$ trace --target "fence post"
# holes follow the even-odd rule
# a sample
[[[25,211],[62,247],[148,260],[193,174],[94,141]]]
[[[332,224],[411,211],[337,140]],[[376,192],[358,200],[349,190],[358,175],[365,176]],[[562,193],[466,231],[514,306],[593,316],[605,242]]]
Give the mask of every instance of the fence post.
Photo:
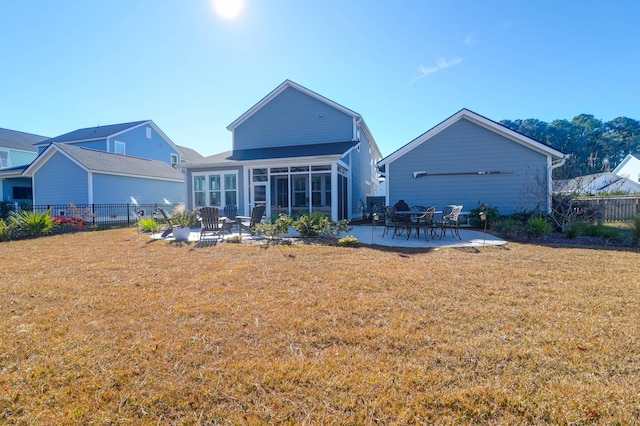
[[[127,208],[127,226],[128,226],[132,225],[130,223],[130,207],[129,203],[126,204]]]

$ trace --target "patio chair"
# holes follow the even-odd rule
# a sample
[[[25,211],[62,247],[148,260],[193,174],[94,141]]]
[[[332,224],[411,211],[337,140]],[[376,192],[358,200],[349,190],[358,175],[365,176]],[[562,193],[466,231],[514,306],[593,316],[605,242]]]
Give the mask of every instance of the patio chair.
[[[168,228],[163,231],[161,235],[161,238],[165,238],[170,234],[173,232],[173,227],[171,224],[171,220],[166,213],[161,207],[157,207],[157,209],[160,213],[163,216],[164,220],[168,226]]]
[[[412,221],[408,225],[411,229],[415,229],[417,238],[420,238],[420,230],[422,229],[427,240],[429,233],[434,240],[437,233],[436,230],[437,228],[434,219],[436,207],[434,206],[428,208],[421,206],[414,206],[411,210],[421,214],[419,214],[414,217],[412,215]],[[406,237],[409,238],[410,233],[410,229],[408,229],[409,235]]]
[[[420,227],[421,229],[420,220],[426,211],[426,207],[418,205],[413,206],[408,210],[412,213],[408,215],[404,214],[403,216],[405,227],[407,231],[407,238],[408,240],[413,230],[417,231],[416,234],[419,238]]]
[[[403,233],[406,228],[406,223],[403,218],[396,214],[396,209],[391,206],[386,206],[384,210],[384,228],[382,236],[383,237],[388,234],[389,230],[393,228],[392,238]]]
[[[228,205],[224,207],[224,215],[226,218],[235,222],[237,213],[237,206],[233,205]]]
[[[262,220],[266,209],[266,205],[257,205],[252,210],[251,216],[236,216],[236,221],[239,233],[242,234],[242,230],[246,230],[248,233],[253,234],[255,225],[259,224]]]
[[[213,235],[222,238],[225,232],[224,221],[220,219],[218,207],[207,206],[199,209],[200,216],[201,222],[201,228],[200,239],[208,235]]]
[[[444,208],[442,212],[442,217],[438,223],[439,227],[441,230],[440,240],[446,235],[446,230],[450,228],[452,236],[456,236],[461,239],[459,232],[459,216],[462,210],[463,206],[459,205],[449,205]]]

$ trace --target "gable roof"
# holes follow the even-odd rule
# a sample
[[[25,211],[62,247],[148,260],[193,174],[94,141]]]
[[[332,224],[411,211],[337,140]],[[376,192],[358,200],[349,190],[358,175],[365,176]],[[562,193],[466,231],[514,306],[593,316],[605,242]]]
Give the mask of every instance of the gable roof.
[[[622,169],[628,164],[631,162],[632,164],[638,161],[640,161],[640,154],[628,154],[614,169],[611,173],[617,174],[621,173]]]
[[[38,150],[32,146],[36,143],[49,139],[48,137],[28,133],[16,131],[8,129],[0,128],[0,148],[7,148],[32,152],[36,152]]]
[[[201,160],[181,165],[186,168],[192,167],[207,166],[224,163],[239,163],[243,162],[276,159],[315,157],[335,157],[338,159],[345,155],[348,151],[361,143],[357,141],[345,141],[347,142],[327,143],[308,145],[301,145],[281,147],[275,147],[251,149],[228,151],[202,158]]]
[[[63,155],[88,172],[125,176],[177,181],[184,181],[184,175],[165,162],[118,154],[60,143],[53,143],[43,151],[25,171],[24,175],[31,176],[57,152]]]
[[[33,145],[46,145],[50,143],[62,142],[67,143],[104,139],[145,124],[150,122],[152,120],[143,120],[145,121],[140,121],[93,127],[74,130],[74,131],[45,140]]]
[[[458,112],[421,135],[383,159],[378,163],[382,170],[388,164],[408,153],[416,147],[440,133],[460,120],[465,119],[484,128],[494,132],[506,138],[545,155],[551,156],[553,160],[559,160],[570,157],[569,155],[541,142],[537,141],[496,122],[467,109],[463,109]]]
[[[193,149],[183,146],[179,146],[178,144],[178,147],[181,152],[183,161],[196,161],[202,158],[204,157],[199,153]]]
[[[228,130],[232,131],[281,93],[288,88],[292,88],[301,92],[340,111],[357,119],[361,119],[361,115],[335,102],[292,81],[287,79],[237,119],[227,126]]]

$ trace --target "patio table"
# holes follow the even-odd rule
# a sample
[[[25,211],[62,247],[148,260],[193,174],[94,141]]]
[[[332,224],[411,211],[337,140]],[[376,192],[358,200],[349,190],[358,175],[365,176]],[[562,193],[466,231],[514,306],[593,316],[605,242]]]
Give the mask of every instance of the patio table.
[[[419,223],[421,215],[422,217],[427,211],[396,211],[396,215],[407,218],[406,223],[408,224],[405,226],[407,233],[407,240],[410,236],[412,226],[409,226],[410,223]],[[417,225],[416,230],[417,237],[419,238],[420,234],[420,229]]]

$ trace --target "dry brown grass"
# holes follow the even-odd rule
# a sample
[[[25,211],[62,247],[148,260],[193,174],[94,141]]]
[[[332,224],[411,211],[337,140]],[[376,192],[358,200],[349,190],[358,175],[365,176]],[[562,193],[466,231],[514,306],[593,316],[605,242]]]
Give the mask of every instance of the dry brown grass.
[[[314,246],[270,246],[227,244],[205,247],[156,241],[129,229],[58,236],[0,244],[3,274],[0,289],[0,423],[19,424],[318,424],[469,424],[544,424],[639,423],[640,413],[640,254],[636,252],[512,244],[478,251],[449,249],[421,252]]]

